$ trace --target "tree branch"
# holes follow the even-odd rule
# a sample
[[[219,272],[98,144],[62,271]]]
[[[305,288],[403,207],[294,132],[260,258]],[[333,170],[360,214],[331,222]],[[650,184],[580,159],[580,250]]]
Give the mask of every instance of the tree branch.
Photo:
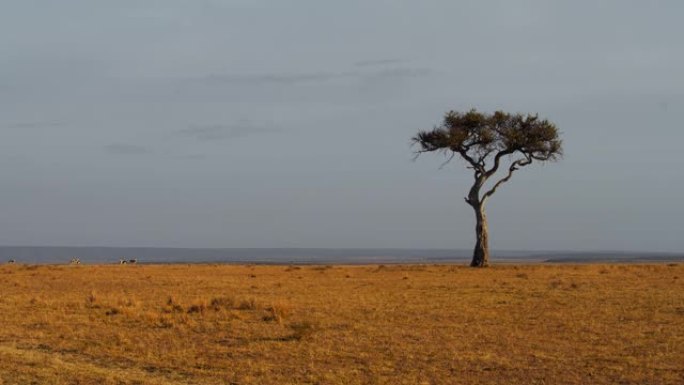
[[[452,152],[451,156],[444,162],[441,164],[439,168],[440,170],[444,167],[454,158],[456,153],[454,152]]]
[[[494,160],[494,164],[491,169],[483,173],[488,178],[495,174],[497,171],[500,165],[500,161],[502,157],[512,154],[515,151],[511,150],[507,149],[508,150],[504,150],[497,153]]]
[[[418,150],[414,151],[414,155],[412,159],[412,161],[416,161],[421,154],[431,152],[440,151],[443,149],[436,148],[434,149],[430,149]]]
[[[485,166],[485,162],[486,158],[494,151],[491,149],[489,149],[485,151],[478,156],[478,163],[484,168]]]
[[[476,169],[476,170],[480,168],[480,166],[472,157],[467,154],[467,149],[460,148],[457,152],[472,166]]]
[[[523,167],[528,165],[532,163],[532,158],[527,155],[525,159],[520,159],[513,162],[509,168],[508,174],[503,178],[496,183],[491,189],[484,194],[482,198],[480,203],[484,204],[488,198],[494,194],[499,186],[510,180],[514,172],[520,168],[518,167]]]
[[[473,157],[467,154],[467,151],[470,149],[471,145],[465,145],[467,146],[462,146],[456,149],[451,150],[458,153],[470,164],[469,168],[475,169],[475,179],[478,179],[480,175],[485,174],[484,164],[480,160],[476,161]]]

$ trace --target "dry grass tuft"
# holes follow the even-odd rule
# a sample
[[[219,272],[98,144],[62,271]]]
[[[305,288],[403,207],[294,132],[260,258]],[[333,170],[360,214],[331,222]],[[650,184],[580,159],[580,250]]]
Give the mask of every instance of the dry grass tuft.
[[[185,310],[183,306],[179,303],[177,299],[170,295],[166,301],[166,305],[163,309],[164,314],[165,313],[183,313]]]
[[[98,302],[98,298],[95,292],[91,291],[86,297],[85,304],[86,302],[86,307],[90,308],[94,308],[99,307]]]
[[[239,310],[256,310],[258,309],[258,305],[256,299],[252,298],[248,298],[241,301],[240,302],[237,308]]]
[[[290,329],[292,330],[292,334],[284,338],[287,340],[294,340],[299,341],[312,335],[317,329],[317,325],[313,322],[305,320],[303,321],[294,323],[290,325]]]
[[[117,307],[111,307],[104,313],[108,316],[112,316],[117,315],[122,313],[121,309]]]
[[[215,310],[218,311],[224,309],[230,309],[234,308],[237,301],[232,297],[227,297],[223,296],[225,297],[217,297],[213,298],[210,302],[210,306]]]
[[[265,308],[266,314],[263,318],[264,321],[271,322],[277,322],[278,324],[282,324],[283,320],[289,317],[292,313],[292,307],[280,301],[279,303],[271,305]]]
[[[197,303],[199,304],[194,304],[189,306],[186,313],[191,314],[196,313],[203,314],[207,308],[207,306],[203,303]]]

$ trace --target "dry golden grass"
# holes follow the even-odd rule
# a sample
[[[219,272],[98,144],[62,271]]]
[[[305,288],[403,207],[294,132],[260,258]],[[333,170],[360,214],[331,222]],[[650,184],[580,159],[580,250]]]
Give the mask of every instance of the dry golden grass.
[[[684,384],[684,264],[654,265],[549,265],[498,266],[488,269],[430,265],[388,266],[216,266],[212,265],[122,266],[0,266],[0,384],[444,384]]]

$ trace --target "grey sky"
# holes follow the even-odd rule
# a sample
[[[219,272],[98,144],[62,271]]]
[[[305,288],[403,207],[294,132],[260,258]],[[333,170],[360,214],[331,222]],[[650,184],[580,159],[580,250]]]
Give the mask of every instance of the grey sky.
[[[409,139],[418,129],[431,128],[449,108],[535,112],[556,122],[563,132],[566,156],[560,163],[523,169],[490,200],[488,211],[494,249],[596,249],[684,251],[684,157],[681,150],[684,137],[679,113],[684,110],[683,2],[679,1],[443,1],[359,0],[340,1],[176,0],[63,1],[5,0],[0,7],[0,244],[219,247],[347,247],[470,248],[474,242],[472,210],[462,201],[472,177],[458,162],[438,170],[443,158],[427,155],[413,163]]]

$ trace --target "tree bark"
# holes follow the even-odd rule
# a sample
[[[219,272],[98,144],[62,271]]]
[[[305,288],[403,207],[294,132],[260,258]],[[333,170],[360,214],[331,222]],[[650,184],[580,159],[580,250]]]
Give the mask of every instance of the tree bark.
[[[476,216],[476,242],[471,263],[471,267],[485,267],[489,266],[489,256],[488,233],[488,227],[487,220],[483,204],[473,205]]]

